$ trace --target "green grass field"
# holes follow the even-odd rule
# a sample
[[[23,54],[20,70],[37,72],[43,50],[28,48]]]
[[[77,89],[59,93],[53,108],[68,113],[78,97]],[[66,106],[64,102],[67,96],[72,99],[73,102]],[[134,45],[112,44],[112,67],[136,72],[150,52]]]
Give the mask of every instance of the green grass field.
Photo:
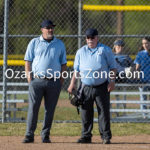
[[[112,130],[112,134],[116,136],[133,135],[147,134],[150,135],[150,127],[149,123],[112,123],[111,126]],[[54,117],[54,120],[81,120],[80,115],[77,114],[76,108],[71,106],[71,104],[69,104],[68,95],[68,93],[62,91],[59,100],[60,105],[57,105]],[[53,123],[52,129],[51,131],[51,135],[64,136],[80,136],[81,132],[81,123]],[[0,136],[20,136],[25,134],[26,126],[26,124],[24,123],[6,123],[2,124],[1,122],[0,127]],[[38,115],[39,120],[43,120],[44,116],[44,109],[43,104],[40,109],[39,116]],[[27,112],[24,112],[20,111],[21,112],[17,112],[16,116],[19,118],[25,118],[26,120]],[[97,123],[94,123],[93,134],[95,135],[99,135],[98,127]],[[37,129],[35,133],[36,135],[40,135],[40,134],[42,127],[42,123],[38,123]],[[19,108],[27,108],[28,104],[18,105]],[[96,114],[95,112],[94,117],[97,118],[97,113]],[[13,113],[11,113],[12,118],[13,117]],[[110,98],[113,99],[114,97]]]
[[[147,123],[112,123],[111,126],[113,136],[119,136],[136,135],[143,135],[145,134],[150,135],[150,125]],[[53,123],[51,133],[52,136],[80,136],[81,134],[81,124],[79,123]],[[0,124],[0,136],[24,136],[26,128],[26,124],[24,123],[3,123],[5,124]],[[38,123],[37,129],[36,130],[35,135],[40,135],[40,134],[42,127],[42,123]],[[97,123],[94,123],[93,134],[94,135],[99,135],[98,127]]]

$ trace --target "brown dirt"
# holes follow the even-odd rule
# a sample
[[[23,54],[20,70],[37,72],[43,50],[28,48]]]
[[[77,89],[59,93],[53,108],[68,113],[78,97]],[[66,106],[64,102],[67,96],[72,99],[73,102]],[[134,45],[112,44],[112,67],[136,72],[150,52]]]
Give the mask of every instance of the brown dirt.
[[[58,136],[52,136],[51,139],[52,143],[45,144],[41,143],[41,138],[36,136],[35,138],[35,142],[32,144],[25,144],[21,143],[24,137],[20,136],[1,136],[0,139],[0,150],[121,150],[149,150],[150,148],[150,135],[140,135],[136,136],[122,136],[120,137],[116,136],[112,138],[112,144],[108,145],[104,145],[100,142],[102,142],[99,136],[94,136],[92,140],[92,144],[80,144],[76,143],[76,141],[79,137],[62,136],[56,137]]]
[[[36,136],[35,138],[35,142],[32,144],[25,144],[21,143],[24,137],[20,136],[0,136],[0,150],[150,150],[150,135],[140,135],[136,136],[114,136],[111,141],[113,143],[109,145],[103,145],[101,140],[99,136],[93,136],[92,143],[93,144],[77,144],[76,141],[79,137],[65,136],[52,136],[51,139],[52,143],[48,144],[45,144],[41,143],[41,138],[40,136]],[[57,106],[60,107],[74,107],[70,104],[69,100],[59,100]],[[20,108],[20,105],[28,105],[26,104],[20,104],[19,106]]]

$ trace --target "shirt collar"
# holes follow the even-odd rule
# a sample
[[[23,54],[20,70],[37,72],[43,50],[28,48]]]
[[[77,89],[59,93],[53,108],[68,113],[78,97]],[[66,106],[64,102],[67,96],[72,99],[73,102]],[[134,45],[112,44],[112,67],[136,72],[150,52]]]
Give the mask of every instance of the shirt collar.
[[[40,41],[45,41],[42,35],[40,37]],[[56,41],[56,37],[55,36],[51,42],[55,42]]]
[[[97,46],[93,49],[95,49],[93,52],[97,51],[101,44],[98,42]],[[86,50],[90,50],[91,51],[89,47],[88,46],[87,44],[86,46]]]

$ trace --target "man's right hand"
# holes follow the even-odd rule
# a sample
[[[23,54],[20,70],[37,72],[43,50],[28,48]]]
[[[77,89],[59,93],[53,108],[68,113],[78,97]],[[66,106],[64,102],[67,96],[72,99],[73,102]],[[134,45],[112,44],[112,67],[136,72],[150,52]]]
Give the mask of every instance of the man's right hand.
[[[33,78],[27,78],[28,83],[30,83],[32,79]]]
[[[74,84],[70,84],[67,90],[69,93],[72,93],[73,89],[75,89],[75,85]]]
[[[30,83],[32,79],[31,70],[31,62],[29,61],[25,61],[25,71],[28,83]]]
[[[71,80],[70,84],[67,90],[71,95],[73,93],[71,92],[75,89],[76,89],[75,83],[76,79],[76,71],[75,73],[74,71],[73,76]]]

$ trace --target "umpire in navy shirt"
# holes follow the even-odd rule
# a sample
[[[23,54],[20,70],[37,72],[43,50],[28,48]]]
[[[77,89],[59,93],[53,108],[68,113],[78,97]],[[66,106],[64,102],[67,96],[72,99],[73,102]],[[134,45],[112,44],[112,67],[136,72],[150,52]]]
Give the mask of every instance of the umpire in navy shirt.
[[[104,144],[110,144],[110,140],[112,136],[110,128],[110,92],[114,89],[115,85],[116,66],[114,56],[111,49],[107,46],[103,44],[98,42],[98,32],[96,29],[90,28],[86,30],[86,39],[87,45],[84,46],[80,48],[77,52],[75,57],[74,68],[75,72],[74,73],[70,84],[68,88],[68,93],[72,93],[73,89],[75,89],[75,82],[78,77],[79,73],[81,79],[80,92],[81,98],[83,102],[83,104],[81,108],[82,126],[82,134],[81,138],[76,142],[78,143],[91,143],[92,139],[93,120],[94,114],[94,107],[93,109],[94,101],[96,104],[98,113],[98,117],[99,131]]]
[[[30,143],[34,142],[34,133],[36,129],[37,125],[38,115],[39,110],[42,99],[44,97],[45,114],[42,131],[41,134],[43,143],[49,143],[51,142],[49,137],[54,113],[61,89],[61,85],[63,84],[63,78],[61,77],[61,73],[66,70],[66,50],[64,45],[62,41],[53,36],[54,28],[55,26],[51,20],[45,20],[41,23],[41,27],[42,35],[39,37],[35,38],[31,40],[27,48],[24,60],[25,60],[25,69],[29,86],[29,104],[27,122],[27,127],[25,139],[24,138],[23,143]]]

